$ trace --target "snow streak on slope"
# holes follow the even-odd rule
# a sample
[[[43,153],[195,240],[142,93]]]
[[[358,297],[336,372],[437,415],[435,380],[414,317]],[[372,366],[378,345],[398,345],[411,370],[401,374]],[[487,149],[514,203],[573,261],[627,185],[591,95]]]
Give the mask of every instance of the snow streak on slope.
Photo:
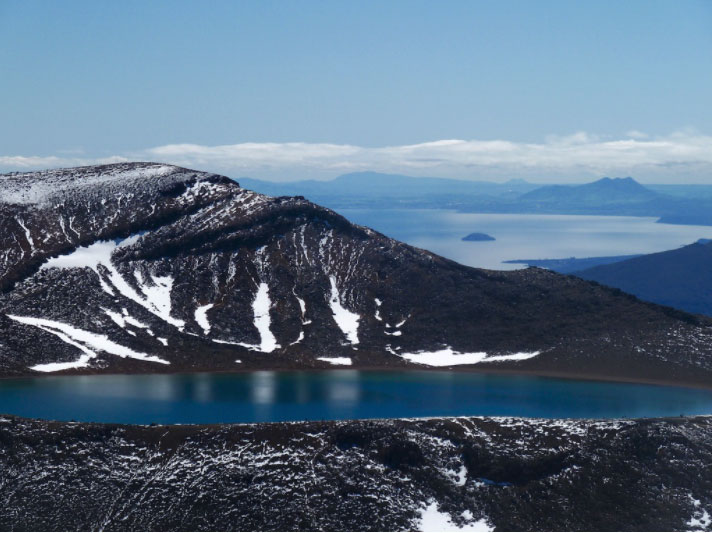
[[[401,357],[411,362],[422,365],[440,367],[481,363],[492,362],[525,360],[532,358],[540,354],[538,351],[529,353],[518,353],[506,355],[496,355],[490,356],[484,352],[464,353],[456,352],[450,346],[438,351],[397,354]]]
[[[338,289],[337,288],[335,276],[330,276],[331,292],[331,297],[329,302],[333,315],[334,319],[338,326],[345,335],[351,344],[359,344],[358,330],[360,315],[352,312],[344,308],[341,303]]]
[[[101,351],[124,358],[130,358],[164,364],[170,363],[155,356],[150,356],[144,353],[138,352],[114,342],[104,335],[92,333],[57,321],[23,316],[6,315],[11,319],[21,323],[34,326],[57,336],[64,341],[78,348],[83,352],[83,356],[77,361],[69,363],[54,363],[35,366],[31,369],[46,372],[62,370],[70,368],[88,367],[88,361],[97,356],[94,350]]]
[[[257,347],[258,351],[269,353],[280,347],[270,329],[271,320],[269,312],[271,307],[271,301],[269,295],[269,290],[267,284],[263,282],[259,286],[258,290],[252,305],[254,316],[254,324],[260,334],[261,341],[259,347]]]
[[[147,283],[139,272],[135,270],[134,275],[143,295],[139,295],[114,266],[111,258],[113,253],[116,249],[128,246],[136,242],[141,235],[136,234],[119,242],[111,241],[98,241],[86,247],[80,247],[69,254],[49,259],[42,265],[41,269],[58,268],[91,268],[97,275],[103,289],[111,295],[115,296],[114,288],[123,296],[139,304],[153,314],[179,329],[184,327],[185,321],[171,317],[171,301],[170,296],[173,280],[170,276],[151,276],[152,284]],[[100,264],[108,270],[108,279],[113,287],[106,283],[102,274],[99,269]]]
[[[219,339],[210,339],[215,343],[241,346],[248,349],[265,353],[270,353],[281,347],[277,342],[276,339],[270,329],[271,321],[270,315],[271,301],[269,295],[269,289],[267,284],[263,282],[259,284],[258,289],[252,304],[254,325],[260,335],[260,342],[258,345],[241,342],[231,341]],[[296,342],[301,341],[303,337],[301,336]]]
[[[207,312],[212,308],[213,308],[214,304],[207,304],[196,308],[194,316],[195,320],[198,324],[203,330],[205,335],[208,335],[211,329],[211,326],[208,320],[207,316]]]
[[[138,283],[145,298],[141,299],[144,303],[140,303],[150,311],[169,323],[182,330],[186,323],[182,320],[171,317],[171,292],[174,279],[170,276],[157,276],[151,275],[152,284],[147,283],[143,278],[139,271],[135,271],[134,275]],[[110,279],[114,282],[114,275]]]

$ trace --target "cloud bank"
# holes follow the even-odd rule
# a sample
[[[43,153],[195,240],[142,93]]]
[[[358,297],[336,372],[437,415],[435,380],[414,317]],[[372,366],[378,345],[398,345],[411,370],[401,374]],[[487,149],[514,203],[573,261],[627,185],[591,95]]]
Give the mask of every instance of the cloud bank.
[[[581,132],[568,136],[550,136],[542,143],[525,143],[502,140],[441,140],[410,145],[371,147],[342,144],[312,143],[246,143],[216,146],[206,146],[194,144],[172,144],[105,158],[0,156],[0,169],[7,171],[137,160],[159,161],[187,167],[224,173],[233,177],[248,176],[279,180],[311,178],[328,179],[342,173],[367,170],[415,175],[497,180],[515,178],[524,178],[536,181],[582,181],[603,176],[632,176],[647,182],[687,182],[712,183],[712,137],[692,132],[679,132],[663,137],[652,137],[633,129],[622,139],[608,139]]]

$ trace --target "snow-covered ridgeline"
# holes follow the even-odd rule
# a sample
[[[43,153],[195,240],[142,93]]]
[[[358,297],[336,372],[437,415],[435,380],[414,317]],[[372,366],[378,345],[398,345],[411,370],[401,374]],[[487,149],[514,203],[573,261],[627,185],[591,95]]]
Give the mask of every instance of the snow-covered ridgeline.
[[[90,360],[96,357],[96,351],[101,351],[124,358],[130,358],[169,365],[169,362],[158,357],[135,351],[127,347],[118,344],[110,340],[107,336],[82,330],[61,322],[45,319],[7,314],[8,318],[23,324],[34,326],[55,335],[65,342],[81,350],[83,354],[78,361],[66,363],[54,363],[38,365],[30,368],[37,371],[49,372],[73,368],[87,367]]]
[[[208,335],[211,329],[211,326],[208,320],[207,312],[214,307],[213,303],[200,306],[195,310],[194,317],[197,324],[202,328],[205,335]]]
[[[27,205],[42,203],[68,190],[75,189],[84,189],[96,186],[124,180],[128,180],[152,178],[166,175],[176,171],[176,167],[158,164],[150,164],[131,168],[101,169],[83,169],[81,181],[77,182],[73,175],[69,175],[61,169],[41,172],[1,176],[0,183],[3,189],[2,202]],[[29,179],[39,177],[43,179]]]
[[[335,321],[338,326],[345,335],[349,342],[354,345],[359,343],[358,330],[360,315],[352,312],[342,306],[338,289],[336,283],[336,279],[334,275],[330,276],[331,292],[331,296],[329,302],[333,315]]]
[[[115,290],[125,297],[139,304],[153,314],[179,329],[184,327],[185,321],[171,317],[171,292],[173,280],[170,276],[151,276],[152,284],[148,283],[139,272],[135,270],[134,275],[142,293],[138,294],[131,285],[127,283],[121,274],[114,266],[111,258],[114,251],[119,248],[131,245],[137,241],[140,235],[136,234],[119,242],[111,241],[98,241],[86,247],[79,247],[69,254],[49,259],[42,265],[40,269],[60,268],[91,268],[97,275],[103,290],[115,297]],[[107,283],[99,269],[99,265],[105,267],[108,273],[107,278],[111,285]]]
[[[439,367],[493,362],[527,360],[539,355],[540,351],[530,352],[526,352],[504,355],[489,355],[485,352],[462,353],[454,351],[451,347],[447,347],[441,350],[428,352],[408,353],[395,354],[411,362],[422,365]]]

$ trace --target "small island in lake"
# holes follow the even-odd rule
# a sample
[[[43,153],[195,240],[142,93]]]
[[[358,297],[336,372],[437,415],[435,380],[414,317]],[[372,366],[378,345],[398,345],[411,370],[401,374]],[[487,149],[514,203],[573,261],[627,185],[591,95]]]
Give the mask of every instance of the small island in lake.
[[[462,241],[472,241],[476,242],[483,241],[495,241],[496,239],[488,234],[482,233],[470,233],[470,234],[462,238]]]

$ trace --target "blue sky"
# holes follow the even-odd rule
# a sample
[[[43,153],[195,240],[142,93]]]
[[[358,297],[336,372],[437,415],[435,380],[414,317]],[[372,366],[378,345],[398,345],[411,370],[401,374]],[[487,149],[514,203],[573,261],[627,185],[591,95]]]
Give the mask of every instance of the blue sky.
[[[159,159],[227,173],[275,179],[322,178],[365,168],[411,174],[500,179],[519,177],[542,181],[580,181],[606,173],[634,174],[644,181],[712,181],[712,100],[712,1],[607,1],[325,2],[46,1],[2,0],[0,4],[0,122],[0,170],[66,165],[100,160]]]

